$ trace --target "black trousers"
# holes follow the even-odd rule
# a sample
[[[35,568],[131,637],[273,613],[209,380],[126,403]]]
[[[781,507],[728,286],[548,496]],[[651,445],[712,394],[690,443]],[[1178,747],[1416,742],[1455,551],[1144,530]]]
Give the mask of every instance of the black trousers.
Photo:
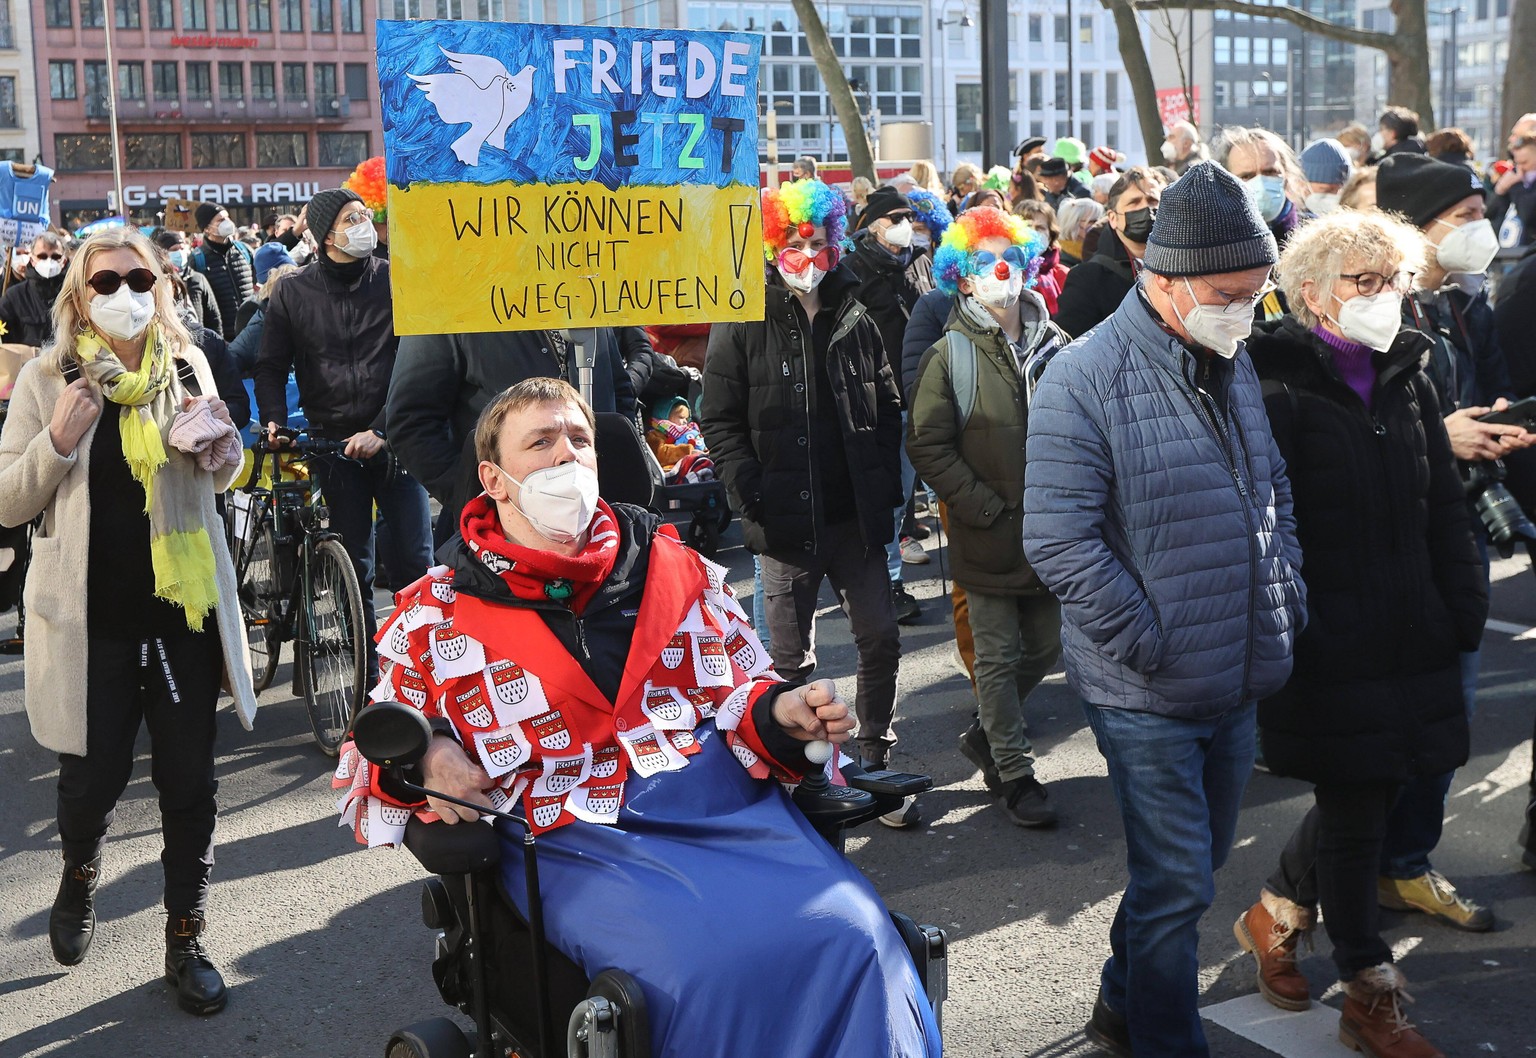
[[[87,755],[61,754],[57,794],[58,823],[65,857],[72,863],[85,863],[98,857],[133,769],[134,743],[142,722],[148,725],[152,747],[151,778],[157,790],[162,823],[166,910],[176,913],[205,910],[213,857],[217,782],[214,776],[215,711],[224,662],[216,629],[211,619],[204,632],[168,639],[137,641],[93,637],[89,643],[87,673]]]
[[[1307,908],[1321,907],[1325,929],[1334,947],[1333,956],[1342,981],[1353,978],[1360,970],[1392,961],[1391,949],[1380,936],[1377,880],[1388,818],[1402,788],[1400,784],[1317,785],[1314,804],[1292,836],[1266,886],[1275,893]]]

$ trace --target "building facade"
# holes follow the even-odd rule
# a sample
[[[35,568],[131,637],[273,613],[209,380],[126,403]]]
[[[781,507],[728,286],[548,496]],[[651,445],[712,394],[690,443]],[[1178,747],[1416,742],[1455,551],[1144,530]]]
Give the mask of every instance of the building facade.
[[[40,143],[37,121],[36,77],[33,54],[32,22],[26,0],[0,0],[0,161],[31,162],[38,156]]]
[[[1477,158],[1490,159],[1504,156],[1508,130],[1500,127],[1503,77],[1510,58],[1509,17],[1512,0],[1462,0],[1459,5],[1432,6],[1428,26],[1432,92],[1439,127],[1458,126],[1470,136]],[[1522,61],[1536,61],[1536,56],[1523,56]]]
[[[35,40],[42,162],[57,170],[51,199],[57,219],[69,226],[120,208],[142,224],[156,223],[169,197],[222,202],[239,222],[249,222],[272,210],[295,209],[321,188],[337,186],[361,160],[382,149],[374,52],[374,0],[112,0],[114,71],[105,62],[107,0],[31,0]],[[122,148],[124,202],[114,203],[108,95],[115,95]]]

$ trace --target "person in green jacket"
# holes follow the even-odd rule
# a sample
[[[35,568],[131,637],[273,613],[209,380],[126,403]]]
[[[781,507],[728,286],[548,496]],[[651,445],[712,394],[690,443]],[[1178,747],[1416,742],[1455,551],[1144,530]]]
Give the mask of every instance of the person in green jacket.
[[[948,230],[936,255],[934,271],[939,287],[956,299],[944,335],[923,355],[914,389],[906,445],[912,465],[949,508],[950,560],[955,580],[967,592],[975,641],[975,679],[979,718],[960,738],[960,751],[981,770],[987,786],[1015,824],[1031,827],[1053,826],[1057,818],[1045,787],[1037,779],[1023,715],[1023,701],[1060,658],[1059,607],[1028,565],[1021,546],[1028,397],[1049,357],[1068,340],[1051,321],[1043,298],[1032,289],[1045,243],[1022,219],[989,206],[966,211]]]

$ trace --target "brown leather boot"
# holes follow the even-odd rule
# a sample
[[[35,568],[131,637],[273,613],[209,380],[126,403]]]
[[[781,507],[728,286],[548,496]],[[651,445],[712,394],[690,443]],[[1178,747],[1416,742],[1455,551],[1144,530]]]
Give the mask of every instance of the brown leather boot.
[[[1234,923],[1234,934],[1241,947],[1254,955],[1257,966],[1257,983],[1262,996],[1273,1005],[1286,1011],[1300,1011],[1310,1008],[1309,982],[1296,966],[1296,950],[1301,940],[1309,935],[1316,922],[1315,912],[1267,890],[1261,890],[1261,898]]]
[[[1407,1019],[1402,1007],[1414,1000],[1405,991],[1406,979],[1392,963],[1385,963],[1361,971],[1343,986],[1346,998],[1340,1022],[1339,1036],[1342,1043],[1373,1058],[1444,1058],[1443,1054],[1423,1037]]]

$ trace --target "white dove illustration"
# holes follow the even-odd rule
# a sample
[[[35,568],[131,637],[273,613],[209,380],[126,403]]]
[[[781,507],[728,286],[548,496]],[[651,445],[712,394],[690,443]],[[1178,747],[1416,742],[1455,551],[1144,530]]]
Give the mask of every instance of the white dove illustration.
[[[440,119],[448,125],[468,123],[470,128],[451,145],[456,156],[465,165],[477,167],[481,148],[488,143],[499,149],[505,149],[505,135],[510,125],[526,111],[532,100],[534,66],[528,65],[513,77],[499,60],[491,56],[454,53],[440,47],[455,72],[429,75],[408,74],[435,107]]]

